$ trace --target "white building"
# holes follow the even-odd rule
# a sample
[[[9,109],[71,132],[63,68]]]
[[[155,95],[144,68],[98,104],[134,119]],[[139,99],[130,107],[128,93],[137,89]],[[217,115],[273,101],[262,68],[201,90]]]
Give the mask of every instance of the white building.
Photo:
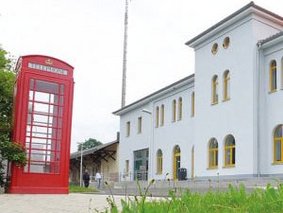
[[[195,50],[195,74],[187,77],[120,109],[113,113],[120,116],[120,145],[119,172],[124,174],[122,179],[127,180],[146,177],[158,179],[164,179],[166,175],[170,178],[177,178],[178,168],[186,168],[188,177],[207,178],[218,176],[223,177],[248,177],[283,174],[283,49],[283,18],[252,3],[247,5],[229,16],[186,43]]]

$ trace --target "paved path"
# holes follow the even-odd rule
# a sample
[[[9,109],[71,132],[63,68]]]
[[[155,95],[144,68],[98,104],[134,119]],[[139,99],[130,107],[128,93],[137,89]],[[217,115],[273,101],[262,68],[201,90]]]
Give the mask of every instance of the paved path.
[[[3,213],[66,213],[85,213],[94,212],[95,209],[102,211],[104,208],[109,206],[106,200],[107,195],[90,194],[80,194],[72,193],[67,195],[32,195],[4,194],[0,194],[0,212]],[[117,205],[120,205],[120,199],[125,197],[123,196],[115,196],[115,198]]]

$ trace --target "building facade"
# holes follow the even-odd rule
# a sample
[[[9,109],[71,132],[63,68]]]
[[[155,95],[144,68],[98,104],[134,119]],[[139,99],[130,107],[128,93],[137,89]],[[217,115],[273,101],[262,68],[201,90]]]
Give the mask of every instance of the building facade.
[[[86,150],[83,150],[83,152],[79,151],[71,153],[70,160],[70,167],[69,174],[70,182],[76,184],[80,183],[83,174],[85,170],[88,170],[89,174],[91,178],[91,181],[95,181],[95,175],[98,171],[101,174],[103,181],[110,181],[117,182],[119,179],[118,167],[119,145],[119,139],[108,143],[102,144]]]
[[[124,180],[132,180],[145,173],[146,178],[162,179],[167,178],[177,179],[181,167],[187,171],[187,178],[236,177],[248,177],[281,174],[283,166],[283,116],[280,116],[280,109],[283,96],[283,18],[251,2],[242,8],[187,42],[186,45],[195,49],[195,74],[187,77],[116,111],[115,114],[120,116],[120,153],[119,172],[124,173]],[[141,150],[146,150],[142,156],[138,156]]]

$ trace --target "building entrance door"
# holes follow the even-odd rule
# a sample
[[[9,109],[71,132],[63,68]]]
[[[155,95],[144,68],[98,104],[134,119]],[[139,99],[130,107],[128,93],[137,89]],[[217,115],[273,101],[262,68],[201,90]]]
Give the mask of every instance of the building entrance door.
[[[148,153],[149,153],[148,149],[144,149],[142,150],[138,150],[134,152],[134,179],[137,180],[147,180],[148,178]]]
[[[173,153],[173,179],[178,179],[178,172],[181,166],[181,153],[180,148],[177,144],[177,146],[175,146]]]

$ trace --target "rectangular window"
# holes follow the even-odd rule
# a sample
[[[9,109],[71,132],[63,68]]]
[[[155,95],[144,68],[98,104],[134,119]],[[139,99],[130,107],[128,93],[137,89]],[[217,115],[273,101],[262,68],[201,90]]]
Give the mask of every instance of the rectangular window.
[[[162,175],[162,169],[163,161],[162,152],[160,153],[158,153],[157,160],[157,169],[156,173],[160,175],[161,173]]]
[[[172,105],[172,122],[176,122],[176,100],[173,100]]]
[[[194,117],[195,113],[195,95],[194,91],[191,95],[191,117]]]
[[[270,77],[269,82],[270,92],[272,92],[276,91],[277,87],[277,64],[275,60],[272,60],[270,64],[269,79]]]
[[[277,162],[281,162],[282,157],[281,154],[281,141],[279,140],[280,141],[275,141],[275,151],[276,149],[275,156],[275,161]]]
[[[126,124],[126,136],[129,137],[130,135],[130,122],[129,120]]]
[[[142,117],[139,117],[138,120],[138,133],[141,133],[142,131]]]
[[[227,70],[224,72],[223,79],[223,101],[226,101],[230,99],[230,75],[229,70]]]
[[[161,118],[160,122],[160,126],[164,126],[164,105],[161,105],[161,116],[160,120]]]
[[[125,175],[128,175],[129,171],[129,160],[126,160],[125,163]]]
[[[182,108],[183,110],[182,102],[182,98],[179,98],[178,105],[178,120],[182,120],[182,113],[183,115]]]
[[[156,107],[156,114],[155,127],[158,128],[159,126],[159,107]]]
[[[215,75],[212,80],[212,98],[211,102],[212,100],[212,104],[217,104],[218,102],[218,79],[217,75]]]

